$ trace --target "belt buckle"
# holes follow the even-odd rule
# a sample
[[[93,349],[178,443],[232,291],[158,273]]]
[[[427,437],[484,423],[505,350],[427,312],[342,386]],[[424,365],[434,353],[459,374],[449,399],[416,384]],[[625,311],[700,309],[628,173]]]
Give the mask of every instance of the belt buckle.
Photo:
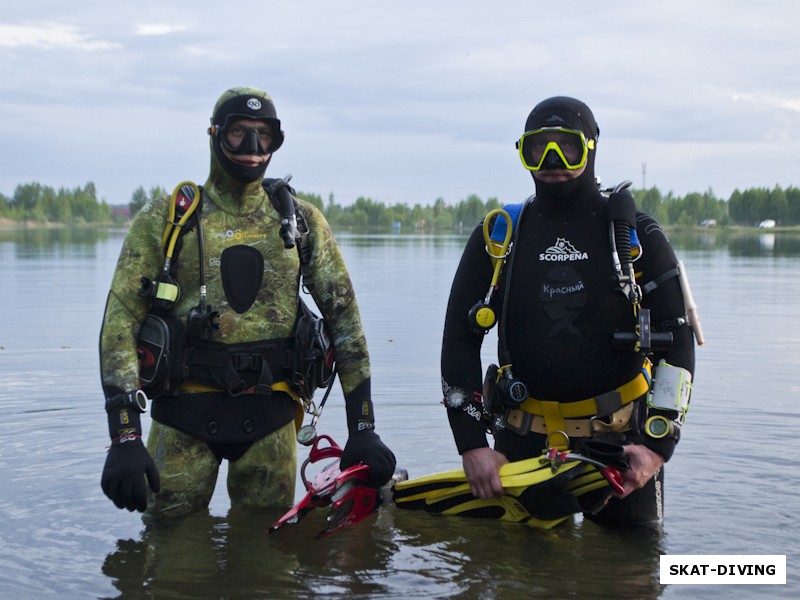
[[[246,353],[236,353],[231,355],[234,369],[238,371],[243,370],[259,370],[261,367],[262,356],[260,354]]]
[[[533,414],[527,412],[520,409],[509,409],[504,414],[499,421],[498,426],[509,430],[518,435],[524,436],[530,433],[533,419]],[[519,424],[516,425],[509,422],[509,417],[513,417],[515,421],[518,414],[519,416]]]
[[[603,432],[607,432],[610,425],[604,421],[597,415],[589,417],[589,428],[593,437],[597,433]]]
[[[597,433],[612,432],[619,432],[626,431],[629,427],[632,416],[633,408],[635,403],[631,402],[612,413],[604,416],[595,415],[589,418],[590,429],[593,435]],[[622,422],[617,423],[616,415],[627,412],[627,417],[622,416]],[[610,423],[602,420],[607,417],[610,419]]]

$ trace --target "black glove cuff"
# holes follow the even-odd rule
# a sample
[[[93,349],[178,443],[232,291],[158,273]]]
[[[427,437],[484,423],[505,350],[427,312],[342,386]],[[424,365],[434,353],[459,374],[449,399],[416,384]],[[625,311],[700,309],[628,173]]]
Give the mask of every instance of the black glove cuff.
[[[137,409],[132,409],[128,407],[117,407],[110,409],[107,415],[109,431],[109,435],[113,444],[119,444],[132,441],[136,439],[141,439],[142,435],[142,431],[140,413]]]
[[[136,390],[128,393],[117,394],[106,399],[105,406],[106,412],[110,414],[113,410],[122,408],[134,410],[140,413],[146,412],[148,398],[144,391],[140,390]]]
[[[345,405],[347,420],[348,431],[351,435],[358,432],[370,430],[374,430],[374,411],[371,399],[371,383],[369,378],[356,387],[351,393],[346,395],[345,400]]]

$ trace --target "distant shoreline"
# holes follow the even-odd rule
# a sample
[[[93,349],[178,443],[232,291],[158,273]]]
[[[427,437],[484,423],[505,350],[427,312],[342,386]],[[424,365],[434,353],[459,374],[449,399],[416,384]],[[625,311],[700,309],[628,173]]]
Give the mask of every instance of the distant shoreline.
[[[85,229],[94,228],[118,228],[127,229],[129,222],[123,224],[119,223],[83,223],[77,224],[56,222],[18,221],[6,218],[0,218],[0,230],[29,229],[57,229],[68,227]],[[663,230],[672,231],[688,230],[695,231],[746,231],[750,232],[757,231],[765,233],[800,233],[800,225],[794,226],[763,228],[756,226],[734,225],[723,225],[705,226],[699,225],[662,225]],[[334,232],[355,231],[361,232],[362,228],[343,227],[339,228],[333,227]],[[363,232],[367,233],[388,231],[388,227],[377,229],[373,228]],[[471,231],[472,227],[463,227],[461,231]]]
[[[117,227],[123,226],[127,228],[128,223],[122,225],[109,222],[105,223],[75,223],[53,222],[42,222],[27,220],[18,221],[6,218],[0,218],[0,230],[15,229],[55,229],[67,227],[80,228]]]

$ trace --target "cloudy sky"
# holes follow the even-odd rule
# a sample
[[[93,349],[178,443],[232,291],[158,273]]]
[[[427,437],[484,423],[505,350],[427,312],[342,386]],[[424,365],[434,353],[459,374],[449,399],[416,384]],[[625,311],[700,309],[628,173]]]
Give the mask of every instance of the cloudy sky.
[[[275,177],[293,173],[295,188],[346,204],[361,196],[387,203],[429,204],[440,197],[453,204],[472,193],[509,202],[521,200],[533,190],[529,173],[521,167],[514,146],[532,106],[552,95],[574,95],[591,105],[601,129],[596,171],[607,185],[625,179],[679,195],[710,189],[724,199],[736,188],[800,185],[800,56],[797,31],[800,1],[674,0],[571,1],[405,0],[401,2],[355,0],[163,1],[10,1],[0,15],[0,104],[2,115],[0,193],[10,196],[18,184],[33,182],[71,188],[93,180],[101,197],[111,204],[126,204],[138,185],[171,187],[187,178],[203,183],[209,166],[207,122],[218,96],[230,86],[249,85],[265,88],[274,99],[287,138],[267,172]]]

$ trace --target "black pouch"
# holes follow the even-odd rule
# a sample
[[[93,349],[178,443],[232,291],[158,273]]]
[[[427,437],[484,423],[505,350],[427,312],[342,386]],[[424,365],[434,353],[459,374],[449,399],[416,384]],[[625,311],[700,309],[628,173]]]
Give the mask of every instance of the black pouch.
[[[294,330],[293,368],[294,374],[291,382],[301,391],[300,395],[311,400],[316,389],[328,387],[334,375],[335,352],[323,318],[318,316],[300,299],[298,309],[298,315]]]
[[[185,328],[181,320],[170,314],[159,315],[148,313],[137,337],[137,349],[141,388],[152,398],[168,395],[176,395],[179,391],[184,372],[184,353],[186,337]]]
[[[486,372],[483,384],[483,399],[484,411],[490,415],[496,415],[504,411],[505,407],[501,405],[497,393],[497,375],[499,367],[491,363]]]

